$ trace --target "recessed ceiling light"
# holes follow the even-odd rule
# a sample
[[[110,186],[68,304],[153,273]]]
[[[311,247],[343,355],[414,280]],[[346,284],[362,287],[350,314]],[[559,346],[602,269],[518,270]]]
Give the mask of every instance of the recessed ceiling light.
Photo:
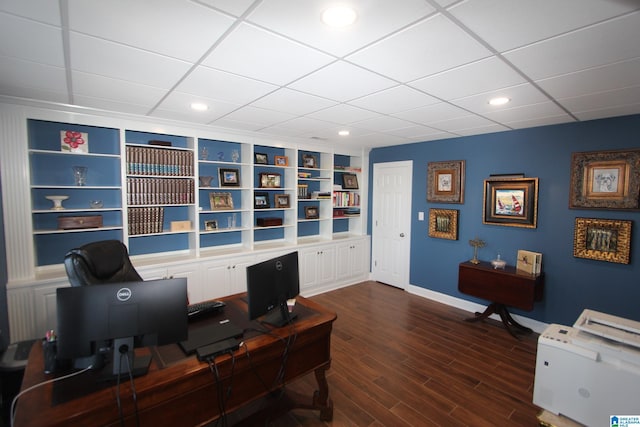
[[[503,105],[509,102],[510,102],[510,98],[504,97],[497,97],[489,100],[489,104],[493,106],[498,106]]]
[[[331,7],[324,11],[322,15],[322,19],[324,23],[332,27],[338,28],[342,28],[350,25],[354,23],[357,17],[356,12],[352,8],[342,5]]]
[[[337,133],[341,136],[348,136],[350,133],[350,131],[348,130],[341,130]]]
[[[192,103],[190,108],[196,111],[204,111],[208,110],[208,106],[206,104],[202,103]]]

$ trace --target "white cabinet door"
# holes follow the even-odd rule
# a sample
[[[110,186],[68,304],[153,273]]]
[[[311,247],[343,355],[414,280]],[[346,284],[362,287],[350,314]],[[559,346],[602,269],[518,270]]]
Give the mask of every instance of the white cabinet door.
[[[208,262],[203,265],[202,274],[202,294],[204,300],[215,299],[225,296],[238,293],[245,292],[247,288],[246,281],[246,268],[255,262],[255,256],[245,256],[225,260]]]
[[[364,277],[367,270],[368,250],[368,239],[361,239],[345,242],[337,245],[337,276],[339,281],[357,277]]]
[[[299,252],[300,285],[301,289],[306,289],[326,283],[334,281],[336,277],[336,265],[335,261],[336,255],[336,249],[334,245],[324,245],[306,249]]]
[[[200,268],[200,263],[196,262],[192,263],[187,263],[173,266],[159,267],[147,267],[135,268],[144,280],[157,280],[169,278],[187,278],[188,296],[190,303],[198,302],[203,300]]]

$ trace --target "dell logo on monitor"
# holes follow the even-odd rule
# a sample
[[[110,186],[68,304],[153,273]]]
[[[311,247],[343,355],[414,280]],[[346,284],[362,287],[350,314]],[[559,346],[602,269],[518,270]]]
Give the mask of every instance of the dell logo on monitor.
[[[131,298],[132,294],[131,290],[128,288],[122,288],[117,291],[117,295],[116,295],[118,300],[123,302],[128,300]]]
[[[278,271],[282,271],[283,267],[283,265],[281,261],[277,261],[275,265],[276,270]]]

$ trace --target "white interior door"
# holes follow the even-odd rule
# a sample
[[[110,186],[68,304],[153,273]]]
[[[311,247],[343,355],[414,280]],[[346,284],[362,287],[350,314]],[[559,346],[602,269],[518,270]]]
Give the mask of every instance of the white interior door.
[[[403,289],[407,288],[409,284],[411,216],[412,172],[413,166],[410,160],[400,162],[376,163],[373,169],[373,184],[372,195],[373,199],[372,234],[372,276],[374,280]]]

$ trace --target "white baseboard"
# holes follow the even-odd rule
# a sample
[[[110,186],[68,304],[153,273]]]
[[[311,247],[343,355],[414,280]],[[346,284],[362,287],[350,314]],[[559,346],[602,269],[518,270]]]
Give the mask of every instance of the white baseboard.
[[[406,290],[409,293],[419,296],[473,313],[478,312],[483,312],[486,306],[462,299],[413,285],[409,285]],[[512,317],[519,323],[530,328],[537,333],[542,333],[549,324],[532,319],[520,315],[512,314]],[[500,321],[500,317],[494,314],[490,316],[493,319]]]

